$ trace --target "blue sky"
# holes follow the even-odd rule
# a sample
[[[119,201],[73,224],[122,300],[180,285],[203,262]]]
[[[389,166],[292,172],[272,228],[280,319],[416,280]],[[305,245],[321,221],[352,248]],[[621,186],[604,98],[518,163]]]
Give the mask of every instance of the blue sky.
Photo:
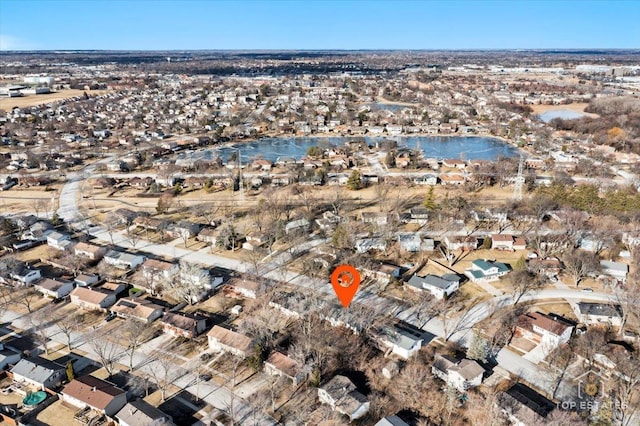
[[[168,49],[420,49],[617,48],[640,48],[640,2],[635,0],[621,1],[410,1],[260,1],[212,1],[90,0],[58,1],[0,0],[0,50],[69,49]]]

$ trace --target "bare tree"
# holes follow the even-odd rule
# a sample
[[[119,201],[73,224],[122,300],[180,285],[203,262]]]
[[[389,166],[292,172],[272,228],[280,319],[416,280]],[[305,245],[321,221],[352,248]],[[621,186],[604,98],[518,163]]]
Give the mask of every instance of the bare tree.
[[[572,279],[577,288],[581,280],[588,276],[589,273],[594,272],[599,268],[596,258],[592,255],[580,250],[574,250],[566,253],[562,256],[562,260],[565,266],[565,269]]]
[[[513,295],[514,305],[517,305],[526,294],[544,287],[545,283],[543,276],[530,273],[529,271],[523,270],[512,271],[509,277],[514,291]]]
[[[33,332],[37,340],[43,347],[46,355],[49,355],[49,343],[50,339],[49,336],[51,323],[53,316],[52,304],[47,306],[36,311],[28,318]]]
[[[19,290],[13,294],[13,300],[18,303],[24,306],[27,310],[30,315],[33,311],[33,303],[43,296],[32,287],[27,287]]]
[[[167,351],[157,350],[150,355],[150,361],[147,370],[149,371],[150,375],[160,392],[161,397],[161,401],[165,401],[169,387],[173,384],[173,382],[185,373],[183,369],[177,366],[177,357],[172,353]]]
[[[72,345],[73,333],[80,331],[80,327],[84,320],[84,314],[80,312],[77,312],[73,314],[60,317],[56,324],[59,329],[65,336],[67,340],[67,348],[69,351],[72,349]]]
[[[107,332],[102,332],[98,331],[87,337],[88,338],[87,342],[97,357],[109,376],[113,375],[115,371],[115,367],[118,361],[124,353],[123,349],[116,341],[112,340],[113,337]]]
[[[136,352],[139,348],[150,336],[151,329],[147,323],[133,319],[127,319],[122,334],[125,343],[127,344],[126,349],[128,356],[128,360],[129,370],[132,371],[134,367],[134,359]]]
[[[176,299],[184,301],[191,305],[197,302],[210,285],[211,278],[207,270],[197,265],[185,261],[181,261],[179,265],[179,270],[168,283],[168,290]]]

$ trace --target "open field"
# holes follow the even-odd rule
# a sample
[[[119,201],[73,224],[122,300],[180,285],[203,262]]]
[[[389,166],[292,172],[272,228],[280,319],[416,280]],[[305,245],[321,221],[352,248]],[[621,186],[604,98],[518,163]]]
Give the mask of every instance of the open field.
[[[23,108],[40,105],[65,99],[67,99],[83,95],[85,91],[77,89],[69,89],[47,94],[35,95],[31,95],[13,98],[0,98],[0,110],[10,110],[16,107]],[[97,90],[93,91],[87,91],[88,96],[95,96],[107,93],[107,90]]]
[[[585,108],[590,104],[586,103],[571,103],[573,104],[555,105],[530,105],[530,106],[535,114],[540,114],[552,110],[571,110],[571,111],[583,113],[588,116],[595,117],[599,116],[596,114],[588,113],[584,112]]]

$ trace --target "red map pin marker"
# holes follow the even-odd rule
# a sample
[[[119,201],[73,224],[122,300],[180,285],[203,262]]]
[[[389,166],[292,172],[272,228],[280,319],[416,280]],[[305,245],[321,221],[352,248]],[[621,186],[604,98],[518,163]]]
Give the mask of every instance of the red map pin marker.
[[[360,283],[360,276],[357,270],[352,265],[343,264],[335,268],[331,275],[331,282],[337,296],[344,308],[347,308],[351,302],[357,291]]]

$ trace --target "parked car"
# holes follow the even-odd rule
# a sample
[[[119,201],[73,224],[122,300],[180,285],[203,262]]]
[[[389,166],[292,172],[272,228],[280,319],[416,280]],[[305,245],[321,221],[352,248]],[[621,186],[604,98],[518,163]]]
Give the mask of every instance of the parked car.
[[[109,312],[105,318],[105,321],[108,322],[116,318],[118,316],[115,313],[111,312],[110,313]]]
[[[589,293],[593,292],[593,289],[589,288],[583,288],[582,291],[585,292],[589,292]]]

